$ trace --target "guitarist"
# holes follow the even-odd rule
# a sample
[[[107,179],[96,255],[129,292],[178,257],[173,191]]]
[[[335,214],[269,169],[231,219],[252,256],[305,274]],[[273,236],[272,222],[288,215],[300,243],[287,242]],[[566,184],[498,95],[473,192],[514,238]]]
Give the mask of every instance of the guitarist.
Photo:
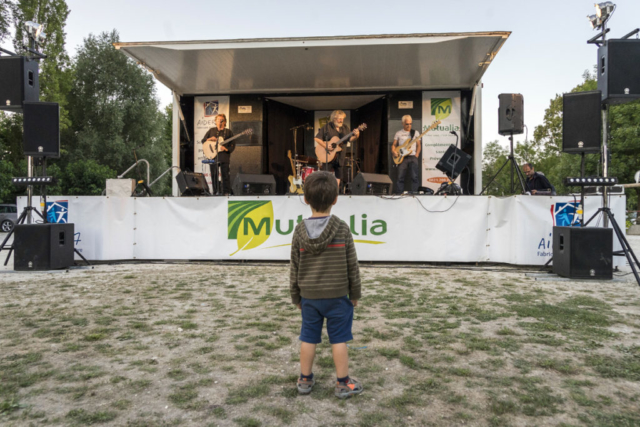
[[[410,171],[412,183],[411,192],[417,192],[419,185],[419,177],[418,172],[420,168],[418,161],[421,149],[421,141],[418,139],[411,144],[407,149],[411,151],[412,154],[407,155],[399,166],[398,171],[398,176],[396,184],[396,193],[402,194],[404,190],[404,183],[407,169]],[[398,147],[404,144],[409,139],[415,137],[416,131],[412,129],[412,119],[410,115],[406,115],[402,117],[403,129],[396,132],[391,149],[394,158],[399,157]]]
[[[320,128],[314,139],[316,144],[326,149],[328,141],[333,137],[343,138],[343,137],[351,132],[348,125],[343,123],[347,115],[341,110],[336,110],[331,113],[329,122]],[[341,167],[344,163],[344,161],[346,150],[342,149],[329,164],[335,175],[340,186],[341,174]],[[355,141],[359,135],[359,130],[355,128],[353,136],[349,139],[349,143]],[[318,158],[318,163],[325,163],[324,158]],[[329,147],[330,151],[334,151],[335,147]]]
[[[235,150],[235,141],[228,144],[217,146],[218,152],[216,159],[216,163],[210,164],[211,177],[214,189],[214,194],[222,194],[227,195],[231,194],[230,175],[230,170],[229,166],[230,160],[230,154]],[[227,120],[225,114],[218,114],[215,119],[216,126],[208,130],[201,143],[209,141],[217,142],[219,137],[226,141],[234,135],[230,129],[226,128]],[[222,188],[220,188],[218,180],[218,167],[221,167]]]

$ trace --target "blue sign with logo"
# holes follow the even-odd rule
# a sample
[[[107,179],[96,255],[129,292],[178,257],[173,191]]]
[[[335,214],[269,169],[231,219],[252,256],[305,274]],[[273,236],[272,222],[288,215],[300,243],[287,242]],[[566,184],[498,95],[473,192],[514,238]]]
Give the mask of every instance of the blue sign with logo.
[[[68,200],[60,200],[62,201],[46,202],[47,222],[52,223],[68,223]]]
[[[579,204],[575,202],[570,202],[568,203],[555,203],[552,207],[554,226],[580,226],[580,217],[578,213],[578,208]]]

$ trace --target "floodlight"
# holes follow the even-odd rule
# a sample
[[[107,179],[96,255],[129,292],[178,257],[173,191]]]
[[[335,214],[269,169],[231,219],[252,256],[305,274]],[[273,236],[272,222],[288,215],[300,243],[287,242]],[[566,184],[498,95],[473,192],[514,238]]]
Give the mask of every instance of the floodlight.
[[[44,26],[43,24],[39,24],[35,22],[31,21],[28,21],[24,23],[25,28],[29,34],[34,40],[38,39],[41,33],[43,32]]]
[[[37,39],[36,41],[40,44],[42,44],[46,39],[46,34],[44,32],[40,32],[38,35]]]
[[[592,27],[592,29],[595,29],[600,27],[602,23],[600,19],[595,15],[588,15],[587,17]]]
[[[612,12],[614,10],[615,6],[612,2],[609,1],[601,3],[597,3],[594,5],[596,9],[596,13],[597,17],[604,21],[607,19]]]

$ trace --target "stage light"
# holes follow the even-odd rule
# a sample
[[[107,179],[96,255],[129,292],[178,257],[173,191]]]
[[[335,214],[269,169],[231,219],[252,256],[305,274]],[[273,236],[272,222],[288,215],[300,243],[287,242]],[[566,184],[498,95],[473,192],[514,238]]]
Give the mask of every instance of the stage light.
[[[17,186],[32,185],[36,184],[45,185],[49,185],[54,184],[58,181],[53,177],[50,176],[46,177],[20,177],[12,178],[12,183]]]
[[[37,40],[43,32],[44,26],[43,24],[39,24],[35,22],[31,21],[28,21],[24,23],[24,25],[25,29],[34,40]]]
[[[608,2],[597,3],[594,5],[596,9],[596,16],[603,22],[609,17],[613,10],[614,10],[615,6],[612,2],[606,1]]]
[[[588,15],[587,17],[592,27],[592,29],[596,29],[600,27],[602,23],[600,19],[595,15]]]
[[[604,186],[610,186],[617,185],[618,181],[616,177],[608,178],[599,177],[587,178],[583,178],[569,177],[565,178],[564,182],[566,186],[589,186],[594,184],[598,184]]]

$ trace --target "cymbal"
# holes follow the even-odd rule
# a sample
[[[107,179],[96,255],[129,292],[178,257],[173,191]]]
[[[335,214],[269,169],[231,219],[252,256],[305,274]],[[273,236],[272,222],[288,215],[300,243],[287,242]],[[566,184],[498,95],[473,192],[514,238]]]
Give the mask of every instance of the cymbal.
[[[302,163],[313,164],[317,164],[317,159],[309,156],[301,155],[297,155],[295,159],[295,161]]]

